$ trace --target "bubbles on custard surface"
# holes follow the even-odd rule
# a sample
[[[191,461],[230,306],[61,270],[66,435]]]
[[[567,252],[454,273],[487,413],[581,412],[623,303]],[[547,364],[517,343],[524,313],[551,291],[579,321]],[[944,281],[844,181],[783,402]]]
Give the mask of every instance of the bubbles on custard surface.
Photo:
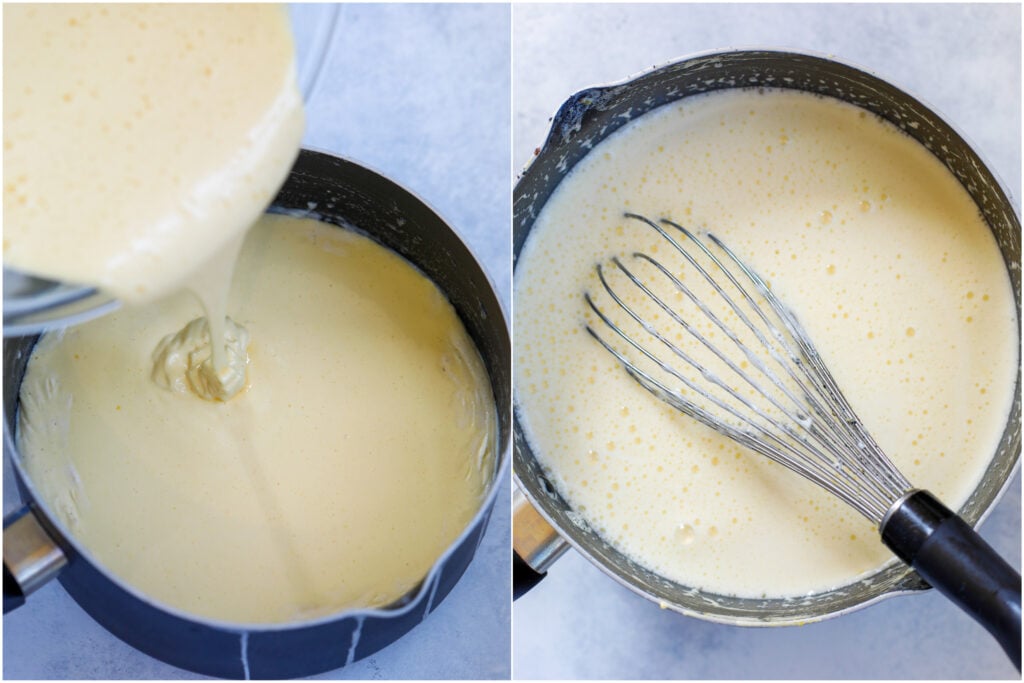
[[[560,302],[555,313],[543,312],[552,292],[579,292],[594,286],[594,263],[639,249],[666,257],[666,244],[636,222],[621,220],[626,189],[631,210],[677,221],[691,229],[712,229],[768,279],[817,340],[835,374],[880,441],[913,477],[954,496],[970,488],[973,475],[957,464],[944,437],[973,451],[986,450],[976,411],[983,402],[995,414],[1010,390],[995,388],[999,379],[967,383],[941,356],[985,347],[985,363],[998,367],[1015,362],[971,328],[989,324],[976,306],[999,307],[981,294],[1009,288],[997,278],[987,286],[956,275],[963,240],[983,256],[989,237],[971,205],[943,200],[943,208],[919,207],[928,186],[955,195],[956,183],[931,172],[907,173],[932,160],[905,147],[906,140],[850,107],[796,93],[751,97],[742,92],[672,105],[639,119],[629,143],[617,144],[609,158],[586,158],[550,201],[521,255],[516,274],[516,346],[529,345],[536,359],[565,371],[562,393],[540,388],[523,401],[525,421],[531,423],[534,403],[563,400],[574,405],[570,423],[555,427],[559,448],[545,450],[546,436],[535,424],[527,431],[541,461],[564,474],[571,498],[617,547],[668,577],[714,584],[717,575],[734,590],[761,593],[766,582],[782,592],[806,592],[807,582],[833,583],[885,561],[873,530],[834,501],[759,456],[716,450],[715,436],[702,433],[633,383],[580,329],[580,300]],[[531,242],[550,244],[543,234],[557,230],[558,279],[545,272],[543,289],[529,271]],[[818,577],[798,577],[777,562],[749,571],[750,549],[777,556],[781,542],[788,558],[820,567]],[[679,524],[718,532],[714,543],[692,542],[684,566],[669,551]],[[860,144],[829,151],[828,136],[810,124],[841,119],[852,141],[877,139],[873,152]],[[588,174],[620,189],[613,193],[566,190]],[[951,401],[931,367],[966,388]],[[928,319],[942,300],[955,301],[955,315]],[[953,223],[966,221],[979,234],[966,238]],[[884,396],[899,408],[881,408],[872,396]],[[879,169],[878,158],[900,157],[892,167]],[[916,220],[929,223],[927,232],[906,227]],[[596,467],[586,454],[591,448],[601,455]],[[734,142],[752,136],[746,149]],[[719,110],[731,111],[723,126]],[[876,360],[850,364],[849,358]],[[939,338],[950,345],[936,349]]]

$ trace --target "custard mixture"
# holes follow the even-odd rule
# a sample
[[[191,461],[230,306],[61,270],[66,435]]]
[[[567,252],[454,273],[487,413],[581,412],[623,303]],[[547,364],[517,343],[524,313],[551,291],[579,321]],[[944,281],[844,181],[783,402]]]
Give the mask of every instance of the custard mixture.
[[[122,311],[85,325],[47,334],[36,344],[21,390],[17,443],[30,483],[94,560],[151,599],[189,614],[241,623],[289,622],[352,608],[389,605],[415,587],[479,509],[494,465],[495,408],[483,364],[453,308],[433,283],[399,257],[362,236],[309,220],[267,217],[246,235],[278,190],[297,155],[304,122],[286,10],[270,5],[13,5],[4,7],[4,264],[31,274],[99,287],[128,304]]]
[[[281,6],[215,4],[71,5],[17,4],[4,6],[4,217],[3,258],[5,266],[50,279],[96,286],[127,302],[145,302],[179,289],[201,266],[226,251],[229,265],[244,233],[273,198],[296,157],[303,130],[302,100],[295,83],[294,49],[286,10]]]
[[[250,334],[247,387],[228,402],[210,402],[187,391],[169,391],[152,381],[154,351],[168,329],[183,328],[195,313],[195,302],[186,292],[44,336],[33,353],[21,391],[17,444],[30,480],[71,532],[105,567],[147,596],[191,614],[242,623],[294,621],[350,608],[387,605],[418,585],[438,557],[466,527],[482,503],[494,465],[495,408],[484,364],[450,303],[431,281],[394,253],[357,234],[308,219],[267,216],[253,228],[241,252],[228,306]]]
[[[666,256],[668,244],[646,225],[623,217],[623,211],[671,219],[695,231],[712,231],[762,275],[807,329],[848,398],[882,448],[916,486],[929,489],[955,509],[965,502],[992,458],[1010,409],[1017,366],[1017,323],[1009,279],[995,240],[969,196],[940,162],[908,136],[852,105],[796,91],[734,91],[689,98],[638,117],[595,147],[562,182],[537,218],[514,273],[515,383],[517,410],[535,455],[564,497],[606,540],[643,565],[679,583],[722,594],[750,597],[796,597],[845,585],[892,560],[874,527],[850,508],[767,458],[747,451],[653,398],[583,329],[589,315],[582,293],[601,291],[594,266],[617,254],[628,263],[634,251]]]
[[[62,282],[94,286],[129,304],[143,304],[187,286],[200,300],[208,329],[204,352],[191,361],[204,380],[196,391],[210,400],[228,400],[244,382],[244,347],[226,317],[225,301],[235,260],[247,229],[269,204],[295,160],[303,130],[302,100],[296,86],[293,41],[285,8],[273,5],[27,4],[4,6],[4,224],[3,257],[5,267]],[[178,345],[183,353],[190,347],[184,339]]]

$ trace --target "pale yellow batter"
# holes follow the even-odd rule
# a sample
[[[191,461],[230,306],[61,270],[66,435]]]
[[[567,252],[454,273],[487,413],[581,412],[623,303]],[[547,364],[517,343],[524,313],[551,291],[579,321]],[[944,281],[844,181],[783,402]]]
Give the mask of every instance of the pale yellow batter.
[[[310,221],[265,217],[247,238],[232,286],[232,272],[247,231],[275,194],[297,154],[303,121],[287,15],[281,7],[232,5],[25,5],[4,7],[4,265],[62,281],[94,285],[131,304],[115,315],[44,337],[36,347],[22,387],[17,442],[29,479],[69,531],[103,565],[146,596],[191,614],[244,623],[294,621],[348,608],[386,605],[413,589],[478,510],[494,466],[495,410],[483,364],[450,304],[432,283],[395,255],[357,235]],[[203,316],[184,286],[200,298]]]
[[[34,353],[22,388],[18,443],[29,478],[73,535],[109,570],[149,597],[192,614],[238,622],[284,622],[333,612],[347,607],[387,605],[415,586],[478,511],[494,468],[495,409],[484,365],[451,305],[433,283],[393,253],[349,231],[308,220],[266,216],[252,229],[241,254],[229,302],[233,316],[251,332],[248,389],[226,403],[207,402],[188,392],[166,391],[151,380],[153,350],[168,329],[182,328],[195,314],[195,302],[185,293],[43,337]]]
[[[295,84],[294,51],[286,10],[280,6],[227,4],[59,5],[22,4],[4,6],[4,153],[4,264],[18,270],[56,280],[96,286],[127,302],[144,302],[176,290],[212,259],[220,257],[230,281],[230,263],[244,233],[273,197],[295,159],[303,127],[302,101]]]
[[[845,585],[892,559],[870,524],[843,504],[764,457],[748,452],[659,402],[637,385],[582,328],[587,316],[582,292],[599,290],[594,264],[639,250],[665,257],[667,244],[648,227],[622,217],[623,210],[672,219],[695,230],[710,229],[764,276],[805,325],[847,396],[881,446],[914,484],[932,490],[954,508],[964,502],[990,461],[1007,418],[1017,365],[1017,325],[1010,284],[995,241],[968,195],[942,165],[914,141],[856,107],[798,92],[729,92],[688,99],[640,117],[597,146],[560,185],[537,220],[518,263],[515,278],[515,396],[534,452],[568,502],[606,539],[645,566],[683,584],[729,595],[787,597]]]
[[[288,17],[283,7],[267,5],[25,5],[4,7],[4,266],[60,281],[95,286],[128,303],[140,305],[188,286],[200,300],[208,318],[171,338],[159,351],[157,375],[184,363],[178,374],[195,379],[186,386],[208,400],[228,400],[245,384],[245,336],[226,322],[225,300],[236,255],[246,231],[270,202],[294,161],[303,129],[302,102],[295,83],[294,53]],[[196,336],[202,324],[205,337]]]

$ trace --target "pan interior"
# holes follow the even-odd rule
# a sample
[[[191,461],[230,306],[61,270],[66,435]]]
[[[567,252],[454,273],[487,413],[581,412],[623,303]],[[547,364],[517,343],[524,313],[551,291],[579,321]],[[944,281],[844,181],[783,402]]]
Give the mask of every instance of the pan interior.
[[[824,59],[787,53],[742,52],[718,54],[687,60],[653,71],[626,83],[584,91],[571,98],[556,116],[549,139],[515,190],[515,252],[518,259],[538,213],[566,173],[598,143],[627,121],[659,106],[690,95],[725,88],[773,87],[799,89],[848,101],[899,126],[938,157],[960,180],[983,214],[999,244],[1011,278],[1019,315],[1019,271],[1010,264],[1019,263],[1019,223],[1002,189],[969,147],[937,116],[900,91],[856,69]],[[669,607],[711,619],[735,623],[798,623],[833,615],[867,603],[893,591],[915,589],[923,586],[907,568],[894,564],[856,584],[801,599],[743,599],[708,593],[675,583],[631,561],[596,534],[559,494],[535,459],[517,419],[514,462],[518,479],[538,506],[574,544],[625,585]],[[1019,451],[1019,394],[1014,403],[997,453],[983,479],[960,511],[969,522],[976,522],[996,497],[1015,465]]]
[[[414,243],[405,247],[414,254],[441,248],[432,242],[426,248],[414,242],[430,237],[430,230],[437,232],[440,242],[447,233],[447,253],[450,257],[464,259],[466,267],[463,276],[449,276],[449,288],[460,291],[464,308],[467,291],[472,291],[476,307],[472,312],[476,317],[476,331],[492,352],[486,363],[497,369],[482,380],[489,386],[499,387],[502,377],[501,369],[506,366],[501,357],[502,347],[507,348],[507,333],[500,310],[489,287],[479,288],[462,281],[477,278],[486,279],[472,258],[447,226],[417,200],[374,174],[376,185],[366,178],[362,181],[344,176],[350,184],[339,181],[339,172],[334,163],[340,160],[306,152],[296,171],[296,177],[305,169],[302,182],[290,182],[283,193],[291,192],[293,197],[305,197],[301,204],[307,212],[310,206],[309,196],[320,200],[324,210],[338,224],[360,221],[367,225],[367,230],[379,230],[382,222],[390,227],[392,240],[403,240]],[[36,339],[5,340],[5,377],[8,399],[5,405],[7,425],[14,424],[18,407],[16,403],[27,359]],[[489,448],[489,455],[479,465],[479,475],[484,480],[476,503],[467,513],[464,524],[450,530],[452,544],[470,521],[478,519],[485,500],[494,499],[489,493],[500,466],[500,451],[496,445]],[[347,191],[361,193],[372,203],[386,207],[377,213],[388,216],[385,220],[369,221],[356,210],[350,219],[347,210],[351,207],[338,196]],[[422,591],[418,583],[389,607],[400,607]],[[323,176],[309,167],[317,160],[331,166]],[[294,211],[297,207],[286,197],[276,204],[277,209]],[[404,224],[417,231],[411,236],[401,229]],[[367,214],[374,210],[368,206],[356,206]],[[498,418],[498,412],[491,406],[492,421]],[[358,166],[344,167],[352,173],[358,172]],[[480,347],[486,346],[474,339],[472,343]],[[495,435],[494,443],[499,444],[500,435]],[[411,207],[406,213],[403,200]],[[295,190],[297,183],[305,193]],[[502,433],[508,427],[501,425]],[[316,189],[318,194],[308,194]],[[423,569],[424,576],[429,567]]]

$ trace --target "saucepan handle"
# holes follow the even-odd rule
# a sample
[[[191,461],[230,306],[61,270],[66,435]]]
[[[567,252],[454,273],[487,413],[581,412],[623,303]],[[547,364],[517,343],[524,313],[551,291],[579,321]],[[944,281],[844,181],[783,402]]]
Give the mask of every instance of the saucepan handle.
[[[513,600],[517,600],[540,582],[547,574],[535,571],[518,553],[513,552]]]
[[[67,556],[40,522],[30,505],[26,505],[17,511],[5,516],[3,533],[4,597],[4,614],[23,605],[27,596],[56,576],[67,563]]]
[[[3,605],[3,613],[5,614],[23,605],[25,601],[25,595],[17,581],[9,570],[5,563],[3,571],[3,588],[4,592]]]
[[[895,554],[914,568],[926,581],[951,600],[990,632],[998,641],[1019,671],[1021,666],[1021,576],[965,522],[926,491],[916,490],[905,496],[892,508],[881,526],[882,539]]]
[[[517,599],[526,593],[544,578],[550,565],[562,555],[569,546],[567,542],[547,521],[537,510],[517,486],[513,494],[513,599]]]

